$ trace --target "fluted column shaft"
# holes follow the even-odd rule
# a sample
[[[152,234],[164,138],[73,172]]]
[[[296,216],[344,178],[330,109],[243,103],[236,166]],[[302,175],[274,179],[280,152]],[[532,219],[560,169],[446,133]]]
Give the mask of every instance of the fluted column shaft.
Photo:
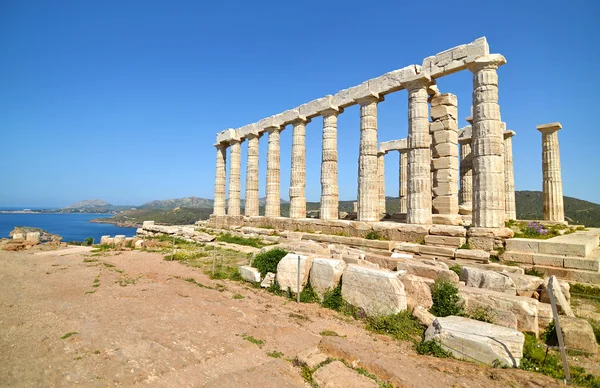
[[[378,158],[378,188],[379,214],[385,214],[386,212],[385,185],[385,161],[384,157],[386,152],[378,152],[377,156]]]
[[[479,59],[469,68],[473,73],[473,125],[472,142],[473,164],[473,209],[472,222],[473,226],[491,228],[504,227],[505,215],[504,166],[504,149],[503,126],[501,122],[500,109],[498,102],[498,81],[497,68],[505,62],[504,58],[499,55],[491,55]]]
[[[358,101],[360,105],[360,144],[358,170],[358,207],[357,220],[362,221],[377,221],[379,218],[379,203],[378,199],[379,195],[378,166],[377,156],[378,150],[377,115],[377,105],[379,101],[379,97],[371,96]]]
[[[223,144],[216,144],[216,174],[215,181],[214,204],[213,214],[217,216],[224,216],[226,213],[226,158],[227,146]]]
[[[280,203],[281,199],[280,194],[280,134],[281,128],[274,128],[272,127],[267,129],[268,133],[267,177],[266,178],[266,198],[265,217],[280,217]]]
[[[407,213],[407,174],[408,158],[408,154],[406,150],[401,150],[403,151],[399,151],[399,213]]]
[[[331,220],[338,219],[339,215],[338,211],[339,203],[338,180],[338,162],[337,139],[337,117],[340,111],[331,109],[321,113],[323,117],[322,159],[321,172],[321,189],[320,218],[326,220]]]
[[[260,135],[251,134],[247,136],[248,146],[246,181],[245,210],[245,216],[259,216],[259,141]]]
[[[537,127],[542,133],[542,161],[543,183],[543,208],[544,220],[553,221],[564,221],[564,208],[561,169],[559,148],[558,135],[558,131],[561,127],[560,123],[554,123]]]
[[[472,153],[470,139],[468,141],[460,143],[460,185],[459,196],[460,204],[472,204]]]
[[[306,199],[305,195],[306,177],[306,146],[305,142],[306,134],[306,125],[308,121],[304,120],[297,120],[292,123],[293,125],[292,155],[291,166],[290,187],[289,191],[290,201],[290,218],[306,218]]]
[[[431,152],[430,148],[431,138],[429,131],[427,92],[428,79],[423,77],[406,85],[408,93],[408,154],[407,177],[408,181],[407,192],[407,224],[432,224],[431,164]]]
[[[504,134],[504,167],[505,189],[505,218],[508,220],[516,220],[515,188],[514,183],[514,168],[513,161],[512,138],[514,135],[514,131],[506,131]]]
[[[240,180],[241,158],[241,140],[232,140],[230,144],[230,161],[229,188],[228,195],[229,193],[228,208],[228,215],[233,216],[238,216],[241,214],[240,209],[241,204],[240,201]]]

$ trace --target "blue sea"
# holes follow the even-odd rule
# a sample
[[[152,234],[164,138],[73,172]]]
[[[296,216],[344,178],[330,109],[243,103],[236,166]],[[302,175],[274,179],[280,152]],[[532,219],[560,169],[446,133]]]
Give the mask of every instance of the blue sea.
[[[129,237],[135,236],[136,228],[128,228],[120,227],[110,224],[90,223],[89,220],[96,218],[107,218],[112,215],[106,214],[24,214],[5,213],[0,215],[0,238],[8,238],[10,232],[17,226],[24,226],[40,228],[46,230],[51,233],[60,235],[64,241],[82,241],[89,237],[93,237],[95,242],[98,243],[102,235],[125,235]]]

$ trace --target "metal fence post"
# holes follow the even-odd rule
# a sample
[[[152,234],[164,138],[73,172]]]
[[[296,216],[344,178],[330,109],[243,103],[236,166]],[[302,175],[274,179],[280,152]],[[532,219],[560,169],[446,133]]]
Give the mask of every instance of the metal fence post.
[[[571,383],[571,379],[569,367],[567,360],[566,355],[562,333],[561,327],[560,326],[557,308],[555,301],[554,295],[553,284],[555,280],[556,282],[556,278],[553,274],[550,278],[548,282],[549,294],[550,301],[553,313],[553,317],[560,351],[564,370],[565,381]]]
[[[298,262],[297,281],[297,303],[300,303],[300,262],[301,258],[299,254],[298,256]]]

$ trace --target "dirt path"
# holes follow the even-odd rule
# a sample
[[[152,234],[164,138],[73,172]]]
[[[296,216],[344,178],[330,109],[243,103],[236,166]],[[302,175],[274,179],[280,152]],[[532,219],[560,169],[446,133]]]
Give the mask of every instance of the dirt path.
[[[295,303],[241,283],[211,280],[199,270],[163,260],[162,255],[132,251],[96,256],[83,252],[36,255],[22,252],[0,252],[0,387],[49,387],[78,385],[95,387],[143,385],[165,387],[307,387],[298,369],[289,361],[303,350],[318,345],[332,357],[342,358],[400,386],[423,387],[538,387],[559,386],[553,379],[517,370],[494,369],[465,362],[416,355],[409,345],[364,331],[361,323],[315,305]],[[323,330],[335,331],[343,337],[320,337]],[[267,354],[274,351],[284,353],[282,358],[274,358]],[[264,341],[263,346],[251,342],[251,338]]]

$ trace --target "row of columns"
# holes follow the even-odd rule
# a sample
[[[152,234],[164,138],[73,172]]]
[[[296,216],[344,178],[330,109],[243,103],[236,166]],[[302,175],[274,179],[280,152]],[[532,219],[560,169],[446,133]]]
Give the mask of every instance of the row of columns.
[[[505,218],[504,143],[498,100],[498,85],[497,68],[505,62],[501,55],[490,55],[476,60],[469,68],[473,73],[473,108],[472,167],[473,183],[472,196],[474,225],[484,227],[503,227]],[[400,174],[407,177],[400,182],[406,182],[405,193],[400,185],[401,204],[405,199],[405,208],[408,224],[432,224],[431,147],[428,95],[428,88],[433,82],[427,74],[418,74],[403,85],[408,92],[408,150],[400,156]],[[384,97],[373,93],[356,101],[360,106],[360,150],[358,164],[358,206],[357,219],[364,221],[377,221],[385,207],[385,192],[380,182],[383,176],[383,156],[378,154],[377,105]],[[341,109],[329,109],[319,113],[323,118],[323,153],[321,176],[321,219],[338,219],[337,150],[337,116]],[[290,218],[302,218],[306,217],[306,149],[305,140],[307,119],[293,121],[292,168],[290,187]],[[280,133],[283,127],[266,128],[269,137],[268,144],[266,191],[267,195],[265,215],[269,217],[280,217]],[[248,156],[245,215],[250,216],[258,215],[258,138],[260,134],[248,135]],[[231,140],[231,158],[228,215],[240,215],[240,160],[241,144],[245,138]],[[226,145],[217,144],[217,170],[215,184],[215,215],[225,215]]]

